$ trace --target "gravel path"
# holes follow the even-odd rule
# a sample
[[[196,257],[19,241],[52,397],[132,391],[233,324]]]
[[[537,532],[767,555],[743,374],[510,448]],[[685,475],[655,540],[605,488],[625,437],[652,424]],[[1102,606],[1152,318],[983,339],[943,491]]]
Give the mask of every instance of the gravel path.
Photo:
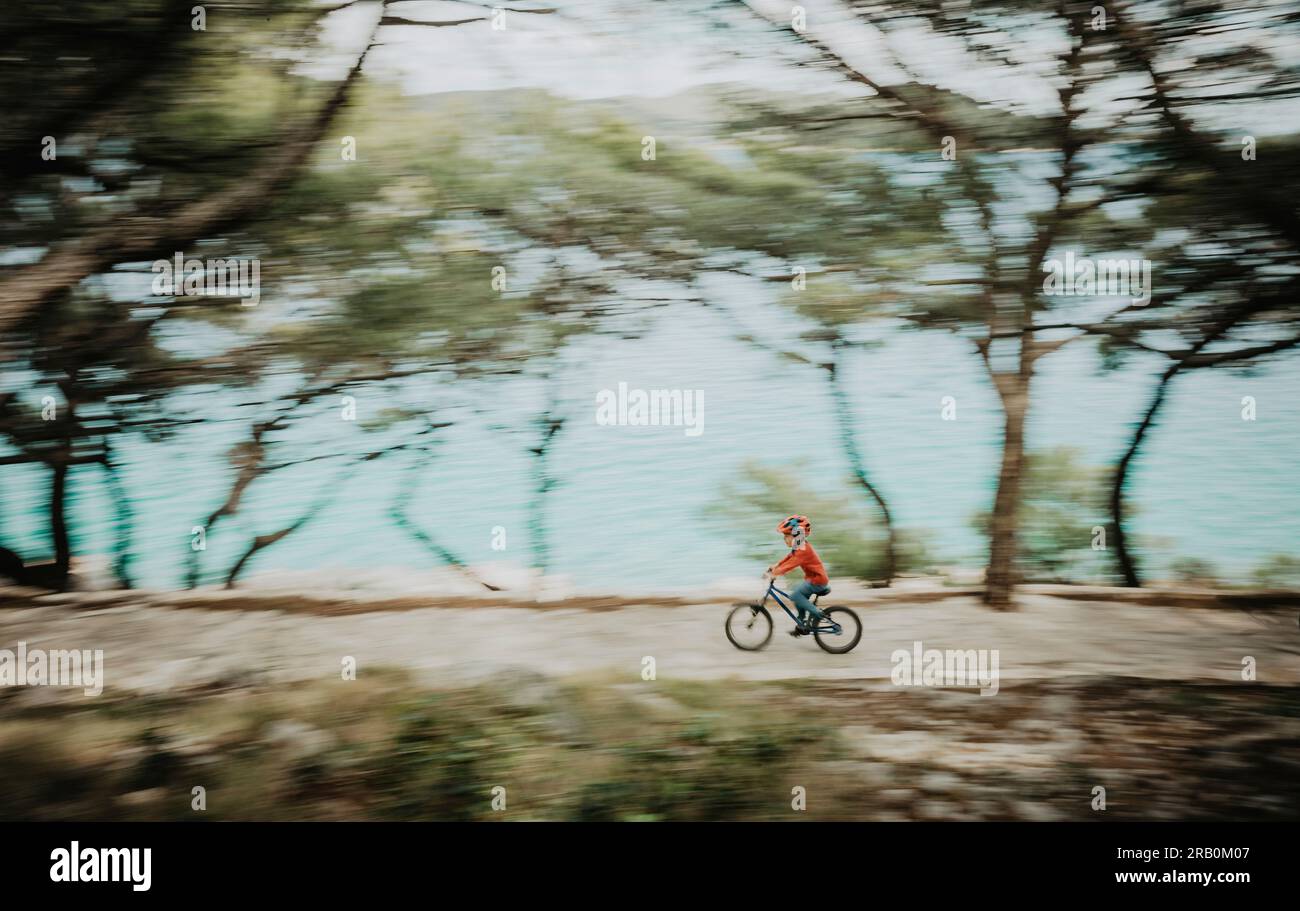
[[[1255,612],[1146,606],[1027,595],[1016,613],[995,613],[966,595],[925,603],[857,607],[866,629],[860,646],[847,656],[825,654],[812,641],[787,637],[790,622],[779,613],[772,643],[761,653],[744,653],[730,646],[722,630],[729,602],[678,606],[630,606],[615,610],[534,609],[494,607],[413,609],[328,616],[282,611],[179,608],[141,602],[93,609],[64,604],[0,609],[0,647],[57,648],[103,649],[107,691],[166,692],[192,687],[273,683],[338,676],[345,656],[355,657],[359,673],[382,665],[406,668],[430,685],[472,682],[513,667],[548,675],[640,679],[644,658],[653,656],[658,679],[889,679],[892,653],[921,641],[926,649],[996,649],[1001,680],[1058,678],[1067,675],[1110,675],[1172,680],[1240,682],[1243,658],[1253,658],[1260,683],[1300,683],[1300,636],[1293,609]]]

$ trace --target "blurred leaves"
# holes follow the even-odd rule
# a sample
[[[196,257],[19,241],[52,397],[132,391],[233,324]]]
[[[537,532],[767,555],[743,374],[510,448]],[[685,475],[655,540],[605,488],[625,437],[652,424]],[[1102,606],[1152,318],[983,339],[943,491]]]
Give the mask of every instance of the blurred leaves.
[[[1023,479],[1023,491],[1017,547],[1017,569],[1026,581],[1085,582],[1113,581],[1114,573],[1108,550],[1093,551],[1094,526],[1109,527],[1107,496],[1111,470],[1085,464],[1081,451],[1068,447],[1056,447],[1045,451],[1027,453]],[[987,512],[973,518],[974,525],[984,533],[991,518]]]
[[[785,552],[784,542],[774,527],[782,517],[793,514],[808,515],[813,525],[811,540],[833,581],[838,575],[873,581],[885,577],[885,531],[877,514],[845,481],[837,487],[815,481],[806,459],[779,463],[746,462],[732,482],[723,485],[705,512],[719,532],[735,540],[738,551],[766,566],[778,562]],[[902,572],[934,570],[936,562],[926,543],[926,534],[920,529],[898,529],[897,569]],[[802,581],[796,573],[791,579]]]

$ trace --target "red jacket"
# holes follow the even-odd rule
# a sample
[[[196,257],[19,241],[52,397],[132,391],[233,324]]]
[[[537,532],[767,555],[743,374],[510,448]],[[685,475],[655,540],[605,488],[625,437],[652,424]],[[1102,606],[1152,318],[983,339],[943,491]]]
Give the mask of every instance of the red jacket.
[[[789,555],[772,568],[773,575],[780,576],[797,567],[802,567],[806,580],[816,585],[825,587],[829,585],[829,579],[824,566],[810,544],[806,542],[798,548],[791,551]]]

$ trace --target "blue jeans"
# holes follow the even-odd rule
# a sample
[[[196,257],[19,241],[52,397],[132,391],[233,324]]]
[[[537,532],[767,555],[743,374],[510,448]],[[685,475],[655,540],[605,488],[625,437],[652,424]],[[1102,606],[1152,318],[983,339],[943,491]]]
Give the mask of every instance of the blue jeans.
[[[800,622],[805,622],[805,615],[810,614],[817,619],[821,619],[822,614],[810,601],[809,596],[813,594],[823,595],[830,591],[829,587],[815,585],[805,579],[791,594],[791,598],[797,608]]]

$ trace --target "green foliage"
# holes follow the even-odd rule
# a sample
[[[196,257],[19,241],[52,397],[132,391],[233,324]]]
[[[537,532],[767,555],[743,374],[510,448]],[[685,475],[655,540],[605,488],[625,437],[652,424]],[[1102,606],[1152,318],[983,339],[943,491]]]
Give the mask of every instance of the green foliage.
[[[382,818],[405,820],[431,819],[468,821],[482,814],[486,801],[485,784],[491,777],[488,770],[494,754],[491,741],[484,738],[473,718],[436,695],[399,707],[398,726],[392,741],[375,756],[377,767],[369,786],[376,796],[375,813]]]
[[[805,732],[787,725],[768,725],[745,731],[738,736],[699,726],[688,729],[684,738],[656,731],[653,739],[643,739],[615,750],[613,767],[603,777],[585,785],[577,797],[571,818],[578,821],[704,821],[762,816],[773,802],[767,792],[774,770],[789,766],[802,749],[816,749],[827,735],[823,732]]]
[[[844,276],[832,275],[823,277],[809,277],[807,286],[802,290],[792,290],[785,295],[785,302],[791,309],[833,332],[836,328],[888,314],[890,306],[900,299],[897,293],[879,285],[865,287]]]
[[[863,319],[904,315],[915,325],[985,330],[1007,297],[1020,297],[1028,311],[1062,305],[1039,295],[1041,256],[1069,249],[1098,253],[1121,249],[1156,261],[1159,305],[1131,315],[1100,343],[1103,368],[1117,369],[1161,332],[1174,352],[1212,331],[1220,311],[1295,273],[1295,237],[1270,222],[1294,223],[1285,207],[1244,203],[1297,195],[1296,138],[1265,140],[1248,168],[1232,157],[1230,182],[1176,135],[1152,143],[1160,118],[1122,118],[1103,138],[1080,123],[1076,140],[1088,146],[1072,169],[1066,209],[1048,215],[1061,136],[1056,118],[1024,115],[1008,96],[992,104],[916,82],[890,90],[964,135],[957,163],[935,157],[935,137],[886,98],[816,98],[765,90],[719,98],[691,136],[668,130],[653,161],[644,158],[637,101],[579,103],[533,89],[414,98],[366,78],[336,116],[308,167],[256,208],[185,252],[261,259],[263,305],[254,313],[225,302],[146,301],[145,308],[121,304],[93,279],[30,319],[10,366],[34,388],[59,384],[80,409],[75,421],[39,422],[29,400],[0,401],[0,429],[10,447],[41,456],[117,432],[162,436],[165,412],[196,382],[240,391],[286,373],[328,379],[414,366],[455,379],[521,372],[530,361],[546,361],[577,333],[607,332],[610,315],[627,316],[630,278],[692,282],[710,267],[768,257],[809,269],[808,289],[785,299],[806,339],[828,341]],[[91,227],[136,231],[136,221],[235,191],[279,152],[278,139],[334,87],[308,76],[323,10],[289,0],[254,0],[211,17],[208,36],[188,29],[189,6],[164,0],[123,0],[110,11],[86,0],[8,5],[0,14],[11,57],[32,62],[58,55],[69,65],[5,67],[0,86],[10,103],[0,137],[0,248],[13,254],[79,235]],[[1090,547],[1092,523],[1102,523],[1101,473],[1059,453],[1029,460],[1021,537],[1021,566],[1031,578],[1097,577],[1102,559]],[[883,532],[860,491],[811,492],[770,469],[752,468],[725,504],[764,517],[793,510],[818,514],[816,542],[837,573],[878,578]],[[1020,5],[995,3],[977,20],[925,5],[915,20],[1003,66],[1063,24],[1050,7],[1034,4],[1029,32]],[[1123,31],[1087,34],[1088,55],[1071,88],[1105,97],[1141,72]],[[1240,84],[1242,59],[1273,79],[1270,98],[1295,93],[1295,73],[1262,56],[1227,53],[1199,59],[1195,77],[1206,90]],[[1194,8],[1161,16],[1171,45],[1208,33],[1217,16]],[[194,339],[215,326],[233,353],[220,363],[162,345],[164,337]],[[1289,309],[1261,308],[1249,330],[1291,331]],[[137,337],[115,335],[144,309],[167,313]],[[924,566],[924,550],[904,531],[900,568]],[[50,133],[61,141],[57,160],[36,157],[30,140]],[[342,160],[337,139],[355,138],[358,161]],[[1295,23],[1260,23],[1272,38],[1288,37]],[[508,273],[508,291],[491,286],[498,266]],[[1028,145],[1040,148],[1003,155],[984,150]],[[980,225],[990,202],[997,224]],[[401,421],[396,410],[374,425]]]
[[[1300,590],[1300,557],[1279,553],[1269,557],[1256,568],[1253,574],[1253,583],[1262,588]]]
[[[725,484],[705,512],[729,535],[734,538],[740,551],[765,566],[777,562],[785,552],[783,539],[776,531],[776,524],[787,515],[798,513],[809,516],[813,527],[812,542],[833,581],[837,576],[876,581],[884,577],[886,534],[873,504],[845,481],[815,489],[804,479],[810,477],[805,459],[782,465],[747,462],[731,482]],[[918,530],[898,529],[898,571],[924,571],[933,567],[934,561],[925,542],[925,535]]]
[[[563,687],[545,678],[431,692],[413,687],[407,675],[379,668],[364,682],[317,684],[295,689],[293,695],[248,690],[162,700],[120,699],[97,703],[91,712],[80,706],[41,707],[25,715],[8,714],[0,725],[0,755],[10,773],[0,778],[0,819],[180,819],[571,820],[698,820],[774,818],[784,813],[792,774],[811,778],[808,762],[839,755],[834,719],[798,711],[775,685],[738,691],[732,684],[692,683],[689,704],[663,696],[672,714],[650,713],[618,688],[595,683]],[[207,811],[191,811],[187,782],[203,781],[210,797]],[[57,732],[74,729],[101,745],[92,757]],[[492,788],[506,785],[506,808],[494,809]],[[518,686],[538,686],[538,699],[522,701]]]
[[[1109,529],[1107,498],[1110,469],[1085,465],[1077,448],[1057,447],[1046,451],[1026,453],[1023,477],[1017,564],[1022,577],[1029,581],[1082,582],[1111,581],[1114,571],[1107,551],[1092,550],[1093,528],[1099,526]],[[990,515],[986,512],[976,516],[972,523],[983,533],[987,533]]]
[[[1170,562],[1170,570],[1175,580],[1185,584],[1209,588],[1221,588],[1217,569],[1209,561],[1195,557],[1180,557]]]

